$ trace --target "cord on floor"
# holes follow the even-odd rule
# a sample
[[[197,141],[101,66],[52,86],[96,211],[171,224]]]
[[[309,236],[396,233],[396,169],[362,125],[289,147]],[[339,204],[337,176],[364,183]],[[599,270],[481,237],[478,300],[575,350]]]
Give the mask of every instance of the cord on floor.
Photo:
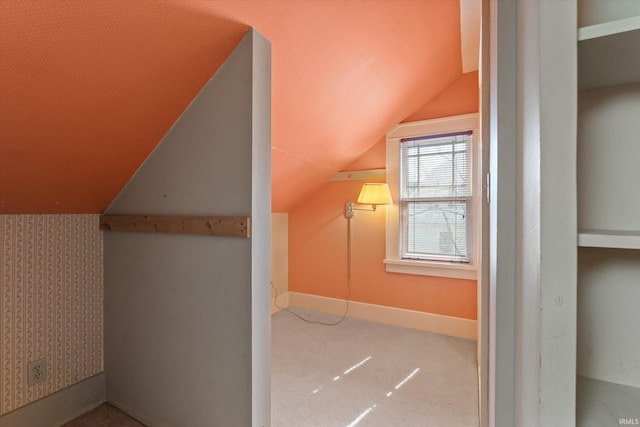
[[[270,282],[273,290],[275,294],[274,299],[274,304],[278,309],[286,311],[291,314],[303,321],[310,323],[328,326],[334,326],[339,324],[346,318],[348,311],[349,307],[350,289],[350,279],[347,282],[347,294],[346,305],[345,310],[341,317],[335,322],[331,323],[311,320],[307,319],[300,315],[292,311],[287,307],[280,307],[277,302],[278,292],[272,281]]]

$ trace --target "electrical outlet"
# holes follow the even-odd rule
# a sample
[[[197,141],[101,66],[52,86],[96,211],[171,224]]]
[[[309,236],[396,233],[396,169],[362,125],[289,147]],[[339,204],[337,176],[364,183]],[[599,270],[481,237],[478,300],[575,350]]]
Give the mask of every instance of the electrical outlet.
[[[37,384],[42,382],[46,380],[47,374],[46,363],[46,359],[41,359],[36,361],[32,362],[27,365],[27,377],[29,386]]]

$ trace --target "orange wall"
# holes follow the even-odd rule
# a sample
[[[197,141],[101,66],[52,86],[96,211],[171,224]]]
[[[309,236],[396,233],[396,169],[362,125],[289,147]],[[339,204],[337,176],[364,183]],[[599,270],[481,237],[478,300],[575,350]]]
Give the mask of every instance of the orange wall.
[[[407,117],[403,122],[410,122],[452,116],[477,112],[479,104],[479,80],[478,71],[463,74],[456,81],[434,97],[426,104],[414,113]]]
[[[462,72],[459,0],[362,0],[358,1],[222,0],[107,1],[99,0],[65,1],[0,1],[0,213],[102,213],[190,103],[230,55],[251,26],[272,42],[272,205],[275,212],[285,212],[319,187],[334,173],[361,154],[385,131],[455,80]]]
[[[352,221],[352,271],[350,284],[347,280],[347,221],[344,215],[344,205],[347,200],[356,200],[363,181],[328,182],[314,195],[289,212],[289,291],[299,292],[343,299],[349,296],[351,300],[458,317],[477,319],[476,281],[391,273],[386,272],[383,262],[385,251],[386,207],[374,212],[357,211]],[[468,113],[477,111],[478,99],[477,72],[465,74],[448,88],[412,116],[416,120]],[[382,168],[385,163],[385,141],[381,140],[346,170],[356,170]],[[452,106],[452,97],[456,99],[457,109]]]

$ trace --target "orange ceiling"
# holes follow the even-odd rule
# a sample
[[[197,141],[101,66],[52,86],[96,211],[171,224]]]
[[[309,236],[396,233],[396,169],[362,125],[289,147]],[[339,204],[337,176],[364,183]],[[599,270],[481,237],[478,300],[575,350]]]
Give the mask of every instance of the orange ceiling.
[[[286,211],[324,184],[326,180],[376,143],[385,132],[410,115],[462,74],[458,0],[275,0],[251,1],[191,0],[141,1],[119,0],[1,0],[0,5],[0,213],[102,213],[184,109],[225,60],[251,25],[272,41],[272,159],[273,211]]]

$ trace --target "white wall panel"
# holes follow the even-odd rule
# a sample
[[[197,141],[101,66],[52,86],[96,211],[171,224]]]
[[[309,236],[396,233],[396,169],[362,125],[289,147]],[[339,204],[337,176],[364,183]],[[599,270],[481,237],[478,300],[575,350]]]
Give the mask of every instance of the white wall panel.
[[[113,232],[105,232],[105,368],[108,400],[152,426],[183,426],[198,427],[268,425],[270,408],[269,395],[270,267],[270,44],[254,30],[250,30],[230,57],[189,106],[109,208],[108,214],[203,215],[246,215],[252,217],[252,239],[219,237]]]

